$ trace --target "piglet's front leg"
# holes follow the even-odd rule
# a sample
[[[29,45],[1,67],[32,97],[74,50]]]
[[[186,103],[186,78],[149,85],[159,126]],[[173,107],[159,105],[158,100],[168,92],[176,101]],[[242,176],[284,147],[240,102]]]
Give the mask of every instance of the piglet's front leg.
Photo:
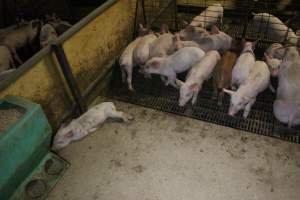
[[[243,117],[244,118],[246,119],[248,116],[250,112],[252,107],[256,100],[256,98],[251,99],[250,101],[246,106],[244,110]]]

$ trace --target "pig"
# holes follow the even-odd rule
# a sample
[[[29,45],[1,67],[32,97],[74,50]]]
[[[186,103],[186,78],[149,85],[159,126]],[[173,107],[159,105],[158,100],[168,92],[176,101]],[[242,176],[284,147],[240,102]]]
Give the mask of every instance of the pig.
[[[54,12],[50,17],[50,15],[46,15],[46,23],[47,23],[53,26],[53,27],[57,33],[59,35],[60,35],[67,31],[68,29],[72,27],[72,25],[67,21],[61,20],[59,17],[58,18]]]
[[[199,44],[193,41],[184,41],[180,39],[180,35],[177,33],[176,33],[174,38],[175,44],[175,49],[178,50],[185,47],[196,47],[200,48]]]
[[[274,104],[273,105],[273,113],[277,120],[288,125],[289,128],[293,128],[292,127],[300,124],[300,107],[299,103],[298,105],[294,102],[287,101],[283,100],[275,100]]]
[[[3,45],[0,45],[0,73],[6,71],[10,69],[10,67],[11,67],[15,68],[15,64],[12,58],[10,51],[7,46]]]
[[[197,41],[201,40],[202,37],[210,35],[210,33],[203,28],[199,27],[195,27],[188,25],[184,29],[179,32],[180,39],[184,41],[193,41],[197,42]]]
[[[281,99],[290,101],[295,102],[300,102],[300,78],[299,80],[300,74],[300,56],[298,51],[296,47],[288,47],[286,48],[279,49],[276,51],[283,51],[279,53],[282,54],[284,51],[284,56],[281,62],[279,67],[278,78],[277,99]]]
[[[233,68],[232,74],[231,87],[234,90],[236,90],[247,78],[251,69],[255,62],[255,56],[254,51],[257,41],[253,42],[246,42],[244,39],[243,41],[243,49],[240,56],[238,58]]]
[[[276,50],[283,47],[280,43],[272,43],[265,52],[264,55],[265,60],[269,68],[272,77],[276,77],[278,73],[280,63],[281,63],[282,56],[279,56],[275,54]]]
[[[253,16],[254,25],[256,28],[262,32],[267,32],[271,40],[276,40],[279,42],[284,42],[286,38],[288,42],[292,44],[296,44],[298,39],[298,38],[293,30],[289,28],[278,18],[268,13],[256,13],[258,14],[253,13],[254,17]]]
[[[230,48],[232,44],[233,39],[230,36],[223,32],[219,30],[216,26],[212,26],[211,31],[212,34],[209,35],[201,38],[201,39],[196,41],[199,45],[202,50],[206,52],[212,50],[217,50],[221,52],[224,52]]]
[[[111,102],[105,102],[97,105],[91,108],[86,112],[78,118],[71,121],[67,126],[63,126],[59,129],[54,138],[52,149],[53,151],[59,150],[65,147],[73,141],[79,140],[85,137],[90,133],[95,131],[103,124],[106,119],[111,118],[120,119],[126,122],[134,118],[130,115],[116,110],[115,105]]]
[[[177,79],[176,82],[179,87],[180,87],[180,91],[179,106],[185,106],[188,101],[192,98],[192,106],[196,103],[198,95],[202,87],[202,85],[204,81],[209,79],[210,78],[217,63],[220,59],[220,54],[216,51],[213,50],[206,53],[206,55],[194,66],[192,68],[189,72],[186,78],[186,79],[185,83]]]
[[[157,35],[152,32],[150,32],[150,33],[142,37],[138,44],[137,45],[134,49],[133,54],[133,58],[137,65],[143,67],[149,59],[151,54],[151,51],[150,53],[152,43],[158,38]],[[142,28],[141,26],[140,28]]]
[[[223,101],[224,93],[223,89],[229,89],[231,85],[231,80],[233,67],[236,61],[238,56],[237,52],[236,52],[232,50],[228,50],[223,54],[221,59],[218,63],[215,69],[215,72],[213,78],[213,89],[214,87],[213,99],[218,99],[218,105],[221,106]]]
[[[12,31],[7,35],[4,37],[2,43],[9,48],[13,57],[19,64],[20,64],[24,63],[22,61],[17,54],[17,49],[24,47],[29,43],[32,43],[37,36],[41,25],[41,22],[38,20],[31,20],[28,25],[24,25],[19,28]]]
[[[45,47],[47,46],[56,39],[58,38],[58,36],[53,26],[49,24],[46,24],[42,26],[40,33],[40,38],[39,36],[40,41],[40,45],[41,47]]]
[[[215,25],[220,19],[222,24],[223,14],[224,10],[222,5],[220,4],[214,4],[210,6],[209,6],[199,15],[194,18],[190,24],[192,26],[198,27],[209,28],[213,25]]]
[[[121,69],[122,75],[122,81],[125,82],[126,76],[127,73],[127,81],[128,87],[130,91],[134,91],[132,84],[132,75],[133,69],[136,65],[136,64],[133,59],[133,52],[136,46],[137,46],[141,39],[141,37],[138,37],[126,47],[121,56],[119,60],[119,64]]]
[[[197,63],[204,57],[205,53],[205,52],[200,49],[196,47],[186,47],[179,50],[172,55],[165,57],[156,57],[151,59],[146,63],[145,67],[145,71],[146,73],[155,74],[159,74],[167,77],[168,79],[165,83],[166,86],[171,85],[177,88],[177,86],[175,82],[176,80],[177,73],[181,73],[186,71]]]
[[[173,34],[169,32],[168,26],[165,24],[164,23],[161,27],[160,35],[159,36],[150,46],[150,58],[155,57],[163,57],[174,53],[175,51],[174,36]]]
[[[243,115],[244,118],[247,118],[250,112],[252,105],[255,103],[257,95],[268,87],[270,80],[270,72],[266,63],[262,61],[256,61],[254,65],[253,65],[247,78],[240,86],[237,91],[227,90],[228,89],[223,89],[225,93],[231,95],[230,105],[228,113],[231,117],[237,114],[240,110],[244,110]]]
[[[29,24],[27,23],[29,22],[21,18],[18,22],[18,23],[12,25],[4,28],[0,29],[0,38],[2,38],[6,35],[10,33],[12,31],[19,28],[21,26]]]
[[[130,91],[134,91],[134,90],[132,86],[132,75],[133,69],[137,64],[134,59],[133,56],[133,54],[134,50],[141,40],[141,38],[149,33],[150,30],[151,29],[143,27],[140,23],[139,35],[136,39],[127,46],[121,55],[120,59],[119,60],[119,64],[121,69],[122,77],[122,81],[125,82],[126,76],[127,73],[127,81],[128,87]]]

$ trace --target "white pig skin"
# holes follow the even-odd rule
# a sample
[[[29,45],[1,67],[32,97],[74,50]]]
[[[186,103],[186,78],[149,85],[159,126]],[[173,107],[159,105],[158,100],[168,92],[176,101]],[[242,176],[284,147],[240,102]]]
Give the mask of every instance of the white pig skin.
[[[47,46],[56,39],[57,39],[58,36],[53,26],[49,24],[46,24],[42,26],[40,33],[40,45],[41,47],[45,47]]]
[[[134,90],[132,84],[132,75],[133,69],[136,65],[136,64],[133,59],[133,52],[136,46],[137,46],[141,39],[141,37],[138,37],[126,47],[121,56],[119,60],[120,68],[121,66],[122,78],[123,82],[125,82],[126,76],[127,73],[127,80],[128,88],[132,91]]]
[[[238,87],[246,80],[249,75],[251,69],[255,62],[255,57],[254,53],[255,43],[247,42],[246,43],[245,41],[243,50],[241,54],[238,58],[235,65],[234,65],[232,73],[232,79],[231,86],[234,91]]]
[[[146,63],[145,67],[145,71],[146,73],[155,74],[159,74],[168,77],[166,84],[167,85],[171,84],[172,86],[177,87],[177,85],[175,84],[177,73],[181,73],[186,71],[196,64],[197,63],[204,57],[205,53],[200,49],[196,47],[186,47],[179,50],[172,55],[167,57],[156,57],[151,59]]]
[[[293,126],[299,125],[300,123],[300,106],[292,102],[287,101],[283,100],[276,100],[273,105],[273,112],[277,120],[283,123],[288,124],[289,129],[290,128]]]
[[[58,150],[63,148],[73,141],[79,140],[83,138],[92,132],[98,129],[99,127],[106,119],[111,118],[122,119],[125,123],[134,118],[130,115],[116,110],[115,105],[111,102],[106,102],[98,104],[90,109],[85,113],[78,118],[71,121],[67,126],[61,127],[55,135],[53,143],[52,150]]]
[[[298,39],[298,38],[293,30],[289,28],[278,18],[268,13],[257,13],[259,14],[252,13],[254,14],[254,18],[253,19],[255,27],[262,32],[267,32],[269,36],[270,36],[272,40],[277,40],[278,42],[282,42],[285,40],[287,31],[288,31],[287,40],[292,44],[296,44]]]
[[[177,79],[176,82],[180,88],[180,91],[179,106],[185,106],[188,101],[192,98],[192,106],[196,103],[198,95],[202,87],[203,82],[208,79],[210,78],[217,63],[220,59],[220,54],[216,51],[210,51],[206,53],[206,54],[201,60],[201,61],[196,64],[189,72],[186,78],[186,79],[185,83]]]
[[[133,58],[136,63],[140,66],[144,66],[149,59],[150,57],[151,51],[150,53],[152,43],[156,40],[157,40],[157,36],[155,34],[151,33],[150,34],[143,36],[137,45],[134,49],[133,54]]]
[[[237,91],[233,91],[224,89],[224,93],[225,92],[232,96],[231,97],[231,101],[230,106],[228,113],[230,116],[234,116],[236,114],[241,110],[244,110],[243,117],[247,118],[250,112],[252,105],[255,103],[257,95],[268,87],[270,80],[270,72],[265,62],[261,61],[256,61],[251,70],[245,82],[241,84]]]
[[[221,4],[214,4],[212,5],[207,7],[200,15],[196,16],[190,24],[192,26],[198,27],[197,26],[205,28],[211,27],[211,26],[216,24],[220,19],[222,24],[223,14],[224,10]]]
[[[175,46],[174,35],[170,33],[164,33],[160,35],[159,36],[150,46],[150,58],[157,57],[162,57],[173,54],[175,51]]]
[[[201,40],[202,37],[207,36],[210,34],[206,29],[199,27],[194,27],[189,25],[184,28],[186,29],[181,30],[179,33],[180,39],[184,41],[193,41],[197,42],[197,41]]]

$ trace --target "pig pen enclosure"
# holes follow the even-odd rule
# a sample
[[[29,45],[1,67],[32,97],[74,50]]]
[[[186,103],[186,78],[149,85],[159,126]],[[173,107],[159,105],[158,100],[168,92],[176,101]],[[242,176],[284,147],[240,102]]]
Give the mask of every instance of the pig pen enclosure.
[[[227,95],[222,106],[218,106],[216,100],[212,100],[212,80],[206,81],[195,105],[188,105],[184,107],[178,107],[179,91],[171,86],[165,87],[158,76],[153,76],[151,80],[145,78],[136,70],[133,74],[133,85],[135,92],[129,91],[126,84],[122,84],[119,66],[115,66],[112,80],[109,91],[107,95],[111,98],[151,108],[162,111],[173,113],[230,127],[297,143],[300,143],[300,127],[289,128],[275,119],[273,112],[273,105],[276,95],[268,89],[259,95],[256,102],[253,107],[248,118],[244,119],[240,114],[235,117],[230,117],[227,113],[229,105],[229,96]],[[269,45],[275,42],[287,44],[287,38],[280,41],[275,38],[270,37],[270,29],[269,24],[266,26],[255,27],[252,21],[253,13],[269,13],[274,15],[283,21],[287,21],[289,27],[295,31],[300,28],[300,21],[298,16],[300,3],[296,3],[296,1],[276,1],[272,0],[258,1],[230,1],[225,0],[221,1],[196,0],[144,1],[137,1],[136,8],[135,28],[139,22],[147,24],[154,30],[158,30],[161,24],[167,24],[173,33],[185,28],[183,21],[191,22],[193,18],[199,14],[210,5],[214,3],[219,3],[223,5],[224,9],[224,17],[222,21],[217,23],[220,29],[234,38],[240,39],[243,38],[250,41],[259,40],[255,52],[257,59],[262,59],[264,52]],[[182,81],[185,74],[180,74],[179,77]],[[276,85],[277,80],[272,80],[272,84]],[[137,15],[137,13],[142,13],[142,15]]]

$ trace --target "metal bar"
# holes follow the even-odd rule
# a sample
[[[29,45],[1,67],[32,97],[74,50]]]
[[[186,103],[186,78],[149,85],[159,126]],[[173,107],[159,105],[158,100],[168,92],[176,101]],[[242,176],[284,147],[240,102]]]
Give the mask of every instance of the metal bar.
[[[134,23],[133,38],[134,39],[136,35],[136,30],[137,32],[136,28],[137,24],[138,8],[139,4],[139,0],[136,0],[135,12]]]
[[[145,8],[145,1],[143,0],[141,0],[142,2],[141,1],[142,5],[142,10],[143,14],[144,24],[147,25],[146,11]]]
[[[177,5],[178,7],[177,0],[174,0],[174,18],[175,26],[175,30],[178,31],[178,8]]]
[[[73,74],[68,61],[67,60],[65,53],[61,44],[60,43],[56,43],[51,45],[52,49],[53,49],[60,66],[64,75],[64,77],[66,81],[74,99],[78,108],[80,114],[84,113],[87,109],[85,103],[81,94],[75,78]]]

